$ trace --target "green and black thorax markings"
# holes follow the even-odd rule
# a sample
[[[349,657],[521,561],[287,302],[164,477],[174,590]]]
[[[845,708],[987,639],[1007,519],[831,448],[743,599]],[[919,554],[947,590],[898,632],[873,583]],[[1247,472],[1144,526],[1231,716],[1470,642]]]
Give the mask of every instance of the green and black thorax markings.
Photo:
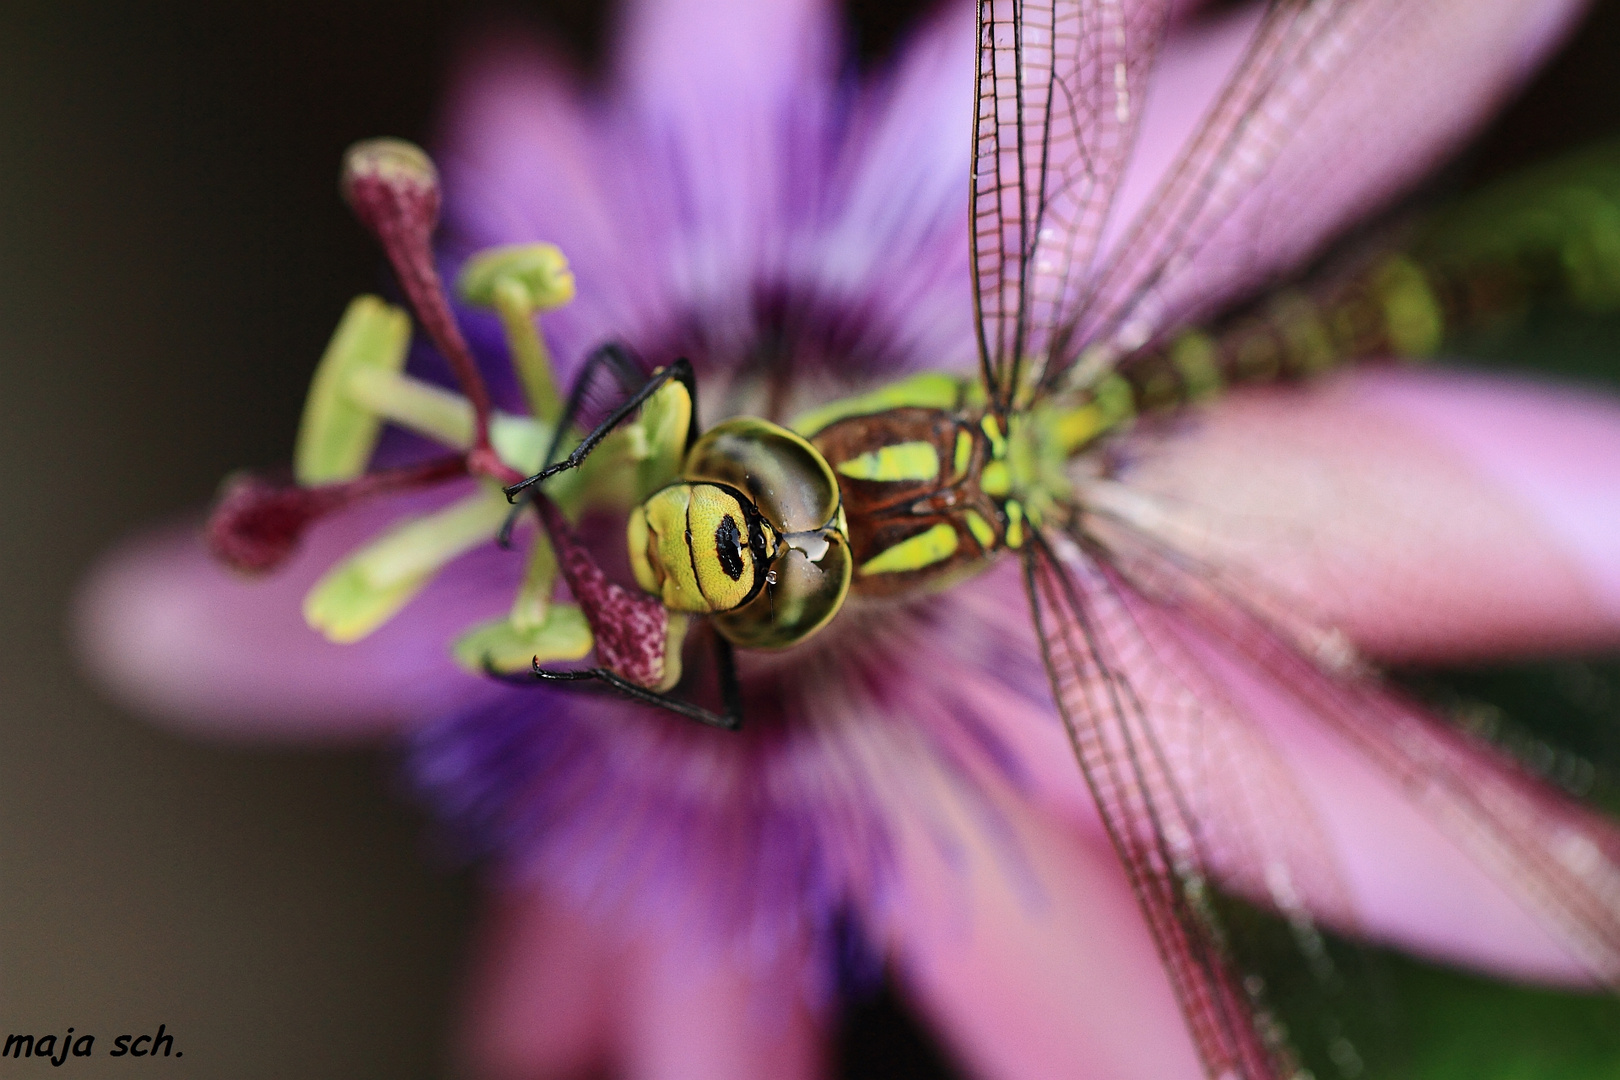
[[[854,572],[852,591],[863,596],[893,596],[945,587],[980,569],[1000,551],[1022,547],[1032,526],[1031,516],[1050,500],[1030,497],[1030,427],[1020,421],[1011,432],[985,405],[977,380],[928,373],[831,406],[799,419],[795,425],[823,456],[837,476],[848,521]]]

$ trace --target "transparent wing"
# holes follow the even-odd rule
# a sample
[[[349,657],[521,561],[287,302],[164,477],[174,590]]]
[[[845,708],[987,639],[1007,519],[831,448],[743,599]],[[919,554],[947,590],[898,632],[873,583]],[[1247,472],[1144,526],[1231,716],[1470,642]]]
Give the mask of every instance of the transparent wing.
[[[1085,294],[1058,335],[1065,345],[1049,358],[1048,385],[1074,362],[1081,346],[1099,342],[1127,350],[1159,333],[1203,316],[1291,269],[1344,227],[1428,171],[1484,118],[1546,48],[1579,5],[1559,0],[1272,0],[1223,90],[1144,209],[1096,268]]]
[[[1248,871],[1240,855],[1263,867],[1265,842],[1220,846],[1208,815],[1200,814],[1200,758],[1196,725],[1181,723],[1202,712],[1191,688],[1155,658],[1129,607],[1107,581],[1105,568],[1073,551],[1063,556],[1042,540],[1025,549],[1025,583],[1054,696],[1084,776],[1159,949],[1197,1049],[1210,1076],[1263,1080],[1293,1076],[1296,1071],[1287,1045],[1261,1005],[1255,984],[1244,985],[1209,887],[1223,866]],[[1162,730],[1167,721],[1178,730]]]
[[[1025,358],[1049,352],[1064,311],[1072,311],[1088,276],[1096,243],[1130,150],[1147,71],[1164,31],[1166,0],[978,0],[978,55],[972,195],[972,251],[982,373],[992,398],[1004,411],[1010,406]]]
[[[1053,691],[1082,771],[1160,950],[1210,1076],[1287,1077],[1299,1068],[1290,1039],[1314,1062],[1358,1060],[1362,1034],[1348,1033],[1341,1020],[1355,1010],[1317,926],[1354,931],[1357,915],[1321,825],[1265,731],[1232,702],[1218,665],[1228,661],[1281,694],[1331,735],[1356,751],[1480,864],[1521,897],[1600,982],[1620,984],[1620,827],[1524,773],[1512,760],[1393,694],[1283,598],[1170,548],[1133,527],[1091,517],[1070,536],[1044,537],[1024,554],[1026,585]],[[1293,940],[1294,972],[1280,972],[1250,928],[1223,917],[1222,893],[1234,894],[1280,914]],[[1274,976],[1289,975],[1286,992]]]
[[[1184,554],[1131,527],[1092,518],[1085,533],[1100,548],[1103,571],[1189,632],[1214,643],[1294,704],[1332,737],[1360,754],[1469,855],[1532,908],[1598,982],[1620,987],[1620,826],[1542,782],[1505,755],[1390,691],[1346,650],[1341,639],[1301,618],[1297,607],[1252,578]]]

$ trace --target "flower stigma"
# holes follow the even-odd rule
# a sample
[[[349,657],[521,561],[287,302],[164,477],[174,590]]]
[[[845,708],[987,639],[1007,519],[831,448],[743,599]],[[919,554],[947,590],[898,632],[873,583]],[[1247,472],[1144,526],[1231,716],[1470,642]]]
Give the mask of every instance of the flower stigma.
[[[431,254],[440,199],[437,171],[427,153],[399,139],[359,142],[345,154],[341,188],[352,209],[383,246],[419,325],[449,363],[459,388],[456,392],[404,372],[413,330],[410,313],[375,296],[363,295],[350,302],[315,370],[298,430],[291,477],[240,473],[226,480],[205,532],[212,551],[224,563],[246,573],[270,572],[284,563],[316,520],[368,499],[471,481],[473,490],[442,506],[407,516],[330,568],[306,594],[302,612],[308,625],[334,643],[357,643],[389,621],[456,557],[492,541],[511,542],[513,510],[500,488],[538,470],[563,412],[550,354],[536,317],[572,302],[576,286],[565,253],[550,243],[501,245],[468,259],[455,282],[462,302],[497,314],[530,415],[497,411],[451,308]],[[578,605],[554,603],[560,564],[545,531],[527,525],[527,567],[507,615],[472,626],[450,648],[459,665],[472,672],[517,673],[537,662],[580,659],[593,649],[593,635]],[[623,477],[654,454],[675,418],[649,407],[644,416],[614,432],[585,468],[556,478],[545,494],[570,524],[592,507],[628,507]],[[389,425],[441,447],[448,453],[402,466],[372,467],[382,432]]]

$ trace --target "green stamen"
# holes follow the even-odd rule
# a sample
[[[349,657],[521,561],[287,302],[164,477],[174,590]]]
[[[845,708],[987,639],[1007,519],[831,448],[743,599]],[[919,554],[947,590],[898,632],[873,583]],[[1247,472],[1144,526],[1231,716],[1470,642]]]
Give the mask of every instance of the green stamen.
[[[471,449],[474,428],[474,412],[469,402],[460,395],[406,375],[373,370],[362,370],[351,373],[344,386],[348,399],[379,417],[458,450]],[[491,442],[502,462],[519,470],[536,468],[550,436],[549,427],[528,418],[495,413],[491,421]]]
[[[556,582],[558,566],[553,548],[546,534],[542,531],[536,535],[530,551],[524,580],[515,599],[508,619],[514,629],[521,632],[538,630],[546,623],[551,606],[551,596]]]
[[[474,426],[474,412],[469,402],[459,394],[399,373],[371,370],[359,370],[350,374],[342,386],[349,400],[368,410],[374,415],[426,436],[452,448],[465,451],[472,445]]]
[[[303,612],[307,623],[335,643],[350,643],[363,639],[391,618],[452,559],[493,539],[509,512],[509,505],[498,487],[490,486],[450,506],[396,527],[339,563],[320,579],[305,598]]]
[[[408,314],[373,296],[363,295],[351,301],[318,364],[306,401],[294,451],[294,474],[299,483],[309,487],[353,480],[364,473],[380,432],[381,418],[348,392],[349,383],[357,377],[394,377],[403,368],[412,331]],[[470,440],[471,411],[468,407],[468,440]]]
[[[534,662],[547,663],[580,659],[589,653],[595,642],[580,608],[571,604],[557,604],[550,607],[543,621],[533,627],[517,627],[509,619],[498,619],[480,624],[461,636],[453,646],[453,656],[461,668],[479,674],[488,668],[508,674],[528,671]]]
[[[496,311],[501,320],[514,365],[535,418],[554,425],[563,409],[549,353],[535,323],[536,314],[569,304],[575,294],[575,284],[565,256],[555,245],[537,243],[497,247],[480,253],[468,261],[457,280],[457,290],[467,303]]]

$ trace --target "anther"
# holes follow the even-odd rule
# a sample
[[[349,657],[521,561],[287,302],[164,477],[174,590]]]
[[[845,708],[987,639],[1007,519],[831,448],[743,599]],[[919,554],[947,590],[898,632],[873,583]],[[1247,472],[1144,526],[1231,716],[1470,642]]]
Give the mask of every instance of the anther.
[[[424,329],[448,361],[474,411],[474,444],[467,457],[467,470],[509,483],[522,478],[501,461],[489,442],[489,421],[492,408],[486,385],[451,312],[433,258],[431,238],[439,217],[440,193],[437,171],[428,155],[413,144],[397,139],[372,139],[355,144],[345,153],[341,178],[342,192],[360,220],[380,241]]]
[[[319,363],[307,397],[295,447],[294,476],[301,485],[312,486],[349,481],[363,475],[373,453],[384,420],[378,411],[355,399],[350,383],[366,375],[400,378],[409,347],[410,321],[405,312],[371,296],[360,296],[350,304]]]
[[[564,254],[554,244],[530,243],[501,246],[480,252],[468,260],[457,277],[456,290],[463,300],[471,305],[496,311],[501,319],[513,361],[535,418],[555,425],[563,410],[547,348],[534,323],[535,315],[569,304],[575,294],[575,281]]]

